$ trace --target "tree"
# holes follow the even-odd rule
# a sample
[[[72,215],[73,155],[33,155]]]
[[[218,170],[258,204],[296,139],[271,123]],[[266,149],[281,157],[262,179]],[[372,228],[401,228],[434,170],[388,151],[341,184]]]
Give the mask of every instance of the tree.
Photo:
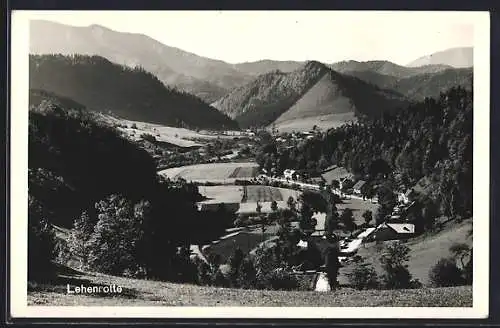
[[[372,213],[370,210],[366,210],[363,214],[362,216],[365,222],[365,225],[368,226],[369,226],[369,225],[373,218]]]
[[[446,258],[442,258],[430,269],[429,274],[429,279],[433,287],[444,287],[455,286],[464,284],[465,280],[462,276],[462,271],[458,268],[454,259]]]
[[[276,201],[274,199],[271,204],[271,209],[274,213],[275,212],[278,210],[278,205]]]
[[[242,288],[247,289],[256,288],[257,283],[256,280],[256,272],[253,261],[248,257],[243,259],[238,271],[239,274],[237,280],[237,284]]]
[[[347,231],[351,231],[352,232],[356,229],[356,225],[354,221],[354,218],[352,210],[349,208],[345,208],[340,216],[340,220]]]
[[[335,189],[339,189],[340,188],[340,184],[339,180],[332,180],[331,185],[331,187]]]
[[[340,267],[340,263],[338,259],[339,254],[339,250],[337,245],[331,246],[326,249],[325,254],[325,260],[326,272],[329,283],[332,290],[336,288],[338,284],[337,278]]]
[[[374,268],[371,264],[365,262],[365,261],[362,257],[355,265],[354,269],[348,274],[348,278],[351,285],[358,290],[379,288],[379,283],[377,273]]]
[[[144,216],[149,211],[144,211],[137,209],[140,207],[150,207],[147,202],[138,204],[135,208],[131,205],[129,201],[119,195],[111,195],[110,197],[96,203],[96,208],[98,220],[88,241],[88,253],[87,263],[90,268],[97,271],[110,274],[121,275],[127,272],[135,273],[145,269],[144,259],[138,251],[138,247],[142,241],[143,233],[141,226],[148,218]]]
[[[287,205],[290,210],[295,211],[296,209],[296,204],[295,200],[292,196],[288,196],[290,197],[287,200]]]
[[[42,281],[52,277],[54,273],[52,263],[55,256],[56,243],[55,240],[55,234],[49,221],[48,220],[49,215],[43,207],[41,203],[29,194],[28,199],[28,279],[31,281]]]
[[[385,273],[382,277],[383,284],[386,288],[393,289],[411,288],[415,285],[415,281],[412,280],[412,277],[407,267],[407,263],[409,259],[410,248],[400,241],[390,243],[386,248],[386,252],[379,258]]]
[[[241,265],[244,258],[244,255],[242,251],[239,247],[236,247],[236,248],[233,253],[230,257],[228,261],[228,263],[230,266],[229,280],[231,285],[237,287],[238,283],[237,279],[239,274],[239,270]]]
[[[73,227],[70,231],[67,243],[68,250],[71,255],[75,258],[79,260],[80,264],[80,268],[84,268],[88,263],[88,255],[89,251],[87,243],[94,230],[94,223],[86,210],[74,221]]]

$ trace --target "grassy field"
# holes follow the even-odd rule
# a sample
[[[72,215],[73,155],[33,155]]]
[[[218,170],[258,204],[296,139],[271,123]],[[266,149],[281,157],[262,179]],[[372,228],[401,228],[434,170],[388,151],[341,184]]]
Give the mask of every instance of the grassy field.
[[[183,128],[171,127],[165,126],[158,124],[136,121],[126,120],[114,118],[107,115],[102,115],[106,121],[112,124],[119,125],[119,130],[123,131],[132,138],[137,137],[144,133],[154,135],[159,140],[175,144],[181,147],[192,146],[197,144],[190,139],[206,139],[207,141],[218,138],[233,138],[233,134],[238,132],[229,130],[227,135],[220,133],[211,133],[204,131],[199,132]],[[135,124],[135,128],[131,127]]]
[[[357,120],[352,113],[342,113],[338,114],[324,115],[322,116],[308,117],[277,122],[276,121],[275,126],[280,133],[288,133],[296,131],[308,131],[312,130],[315,125],[319,128],[323,130],[329,130],[327,129],[338,127],[348,122]]]
[[[332,292],[280,291],[243,290],[224,288],[219,288],[145,280],[132,279],[99,274],[72,272],[61,275],[57,280],[49,284],[29,284],[28,291],[28,305],[67,306],[217,306],[309,306],[332,307],[362,307],[375,306],[386,307],[395,306],[468,307],[472,306],[472,287],[466,287],[408,290],[380,290],[356,291],[352,289],[344,288]],[[82,295],[66,294],[67,284],[72,286],[107,285],[114,284],[123,287],[123,292],[114,296],[98,295]]]
[[[256,201],[262,202],[283,201],[283,198],[279,188],[269,187],[270,186],[253,185],[244,187],[243,203],[248,202],[258,202]]]
[[[472,220],[467,220],[460,224],[445,228],[443,231],[433,234],[423,235],[409,241],[405,244],[411,249],[410,254],[409,266],[408,268],[413,277],[418,279],[424,284],[429,284],[428,273],[431,267],[441,258],[450,256],[449,250],[450,246],[456,242],[462,242],[472,246],[472,237],[468,237],[469,232],[472,228]],[[379,274],[383,272],[379,260],[382,250],[383,245],[377,246],[373,243],[369,243],[359,249],[358,254],[365,258],[368,263],[372,263]],[[341,270],[339,280],[342,283],[347,283],[346,274],[353,268],[348,266]]]
[[[253,162],[243,162],[239,163],[221,163],[199,164],[167,169],[159,172],[159,174],[172,179],[180,178],[181,177],[189,181],[208,182],[215,182],[230,183],[239,178],[251,178],[257,176],[258,165]]]
[[[225,185],[223,186],[198,186],[200,193],[208,199],[206,201],[216,202],[231,203],[240,203],[243,197],[244,187],[240,186]]]

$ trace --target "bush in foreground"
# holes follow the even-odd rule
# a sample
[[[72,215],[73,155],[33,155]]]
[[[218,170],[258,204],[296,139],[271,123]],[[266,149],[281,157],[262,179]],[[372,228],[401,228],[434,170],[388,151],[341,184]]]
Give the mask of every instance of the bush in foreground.
[[[449,258],[442,258],[430,269],[429,274],[429,279],[432,286],[437,287],[445,287],[456,286],[464,284],[465,280],[462,276],[462,271],[458,267],[453,259]]]

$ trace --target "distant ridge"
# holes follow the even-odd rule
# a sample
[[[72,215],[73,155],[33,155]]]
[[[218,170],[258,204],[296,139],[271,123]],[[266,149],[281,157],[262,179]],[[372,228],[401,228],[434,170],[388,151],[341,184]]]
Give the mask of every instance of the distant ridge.
[[[473,47],[457,47],[441,51],[430,54],[426,56],[421,57],[411,62],[406,66],[411,67],[418,67],[426,65],[436,65],[445,64],[457,68],[464,68],[473,66]]]

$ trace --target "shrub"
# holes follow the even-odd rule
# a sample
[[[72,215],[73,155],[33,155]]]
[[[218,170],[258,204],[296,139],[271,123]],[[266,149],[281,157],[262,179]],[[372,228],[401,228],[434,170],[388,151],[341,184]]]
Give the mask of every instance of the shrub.
[[[445,287],[461,285],[465,283],[464,279],[462,276],[462,271],[458,267],[454,259],[448,258],[442,258],[430,269],[429,274],[429,278],[432,286],[437,287]]]
[[[356,264],[352,272],[348,274],[348,278],[351,285],[355,288],[359,290],[368,289],[373,289],[378,288],[380,284],[378,278],[376,271],[372,265],[364,262],[364,259],[361,258]]]

